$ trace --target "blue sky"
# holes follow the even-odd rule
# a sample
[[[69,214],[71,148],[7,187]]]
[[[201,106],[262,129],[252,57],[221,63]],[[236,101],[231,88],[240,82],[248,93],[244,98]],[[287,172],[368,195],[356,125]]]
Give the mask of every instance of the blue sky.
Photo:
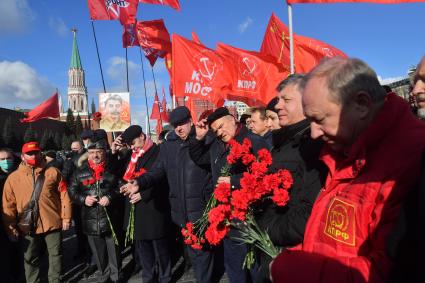
[[[71,58],[72,40],[71,27],[78,28],[78,42],[82,63],[85,70],[90,103],[93,97],[97,101],[97,93],[102,91],[102,84],[87,4],[85,0],[0,0],[0,107],[11,108],[16,106],[31,108],[50,96],[56,87],[66,100],[68,78],[67,74]],[[416,64],[425,52],[424,21],[425,3],[390,5],[364,4],[343,4],[323,4],[319,5],[301,4],[293,6],[294,32],[324,41],[342,50],[350,57],[357,57],[364,60],[373,67],[383,80],[405,76],[409,67]],[[286,1],[280,0],[180,0],[181,12],[176,11],[168,7],[144,4],[139,5],[138,20],[149,20],[163,18],[170,33],[175,33],[190,38],[192,30],[196,32],[203,43],[213,49],[218,41],[248,50],[259,50],[269,17],[273,11],[284,23],[288,23]],[[125,62],[125,51],[122,47],[121,39],[122,29],[118,21],[95,21],[95,26],[107,91],[126,91]],[[133,123],[144,123],[145,107],[139,50],[131,47],[128,51],[129,57],[130,86]],[[162,60],[158,60],[154,70],[159,90],[164,86],[166,90],[168,103],[170,104],[168,93],[169,77]],[[151,72],[145,59],[145,73],[148,87],[149,105],[153,101],[154,90]]]

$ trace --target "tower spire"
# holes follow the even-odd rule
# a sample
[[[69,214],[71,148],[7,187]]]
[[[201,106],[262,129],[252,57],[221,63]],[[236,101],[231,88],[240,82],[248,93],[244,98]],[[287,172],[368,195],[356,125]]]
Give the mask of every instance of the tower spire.
[[[73,33],[73,46],[71,59],[70,68],[73,68],[82,69],[82,66],[79,52],[77,42],[76,36],[77,30],[76,28],[72,28],[71,30]]]

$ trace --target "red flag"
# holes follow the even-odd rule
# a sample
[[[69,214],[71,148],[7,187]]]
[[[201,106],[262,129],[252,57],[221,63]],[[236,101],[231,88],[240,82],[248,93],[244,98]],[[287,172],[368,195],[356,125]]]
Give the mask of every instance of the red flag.
[[[120,20],[121,24],[128,24],[135,23],[136,19],[137,10],[138,4],[138,0],[88,0],[88,4],[91,20]]]
[[[171,53],[171,45],[170,36],[166,28],[163,19],[147,21],[141,21],[137,23],[137,35],[140,46],[142,47],[146,56],[150,62],[151,66],[154,65],[158,57],[164,58],[167,53]]]
[[[21,119],[21,122],[25,123],[28,122],[32,122],[45,118],[59,118],[60,115],[59,112],[58,93],[56,92],[53,96],[46,100],[26,114],[27,118]]]
[[[123,33],[122,37],[123,45],[124,48],[129,47],[135,46],[139,46],[139,41],[138,43],[136,24],[138,23],[133,23],[135,24],[129,24],[123,25]]]
[[[162,125],[161,120],[157,120],[156,131],[158,138],[160,134],[163,130],[163,126]]]
[[[160,108],[158,96],[159,95],[155,94],[154,102],[152,106],[152,110],[151,114],[150,119],[154,119],[159,120],[160,118]]]
[[[328,3],[338,3],[342,2],[357,3],[367,3],[386,4],[393,4],[406,3],[421,2],[425,2],[425,0],[350,0],[300,0],[287,0],[288,5],[289,4],[304,3],[313,3],[317,4]]]
[[[166,100],[164,86],[162,89],[163,98],[162,96],[162,101],[160,107],[161,105],[161,115],[162,119],[164,122],[168,122],[168,118],[166,106]]]
[[[179,11],[180,9],[180,5],[178,0],[140,0],[140,3],[150,4],[154,4],[165,5],[169,6],[174,9]]]
[[[200,40],[196,33],[192,31],[192,41],[193,41],[198,44],[203,45]]]
[[[227,99],[242,101],[251,106],[262,105],[266,105],[275,95],[275,89],[279,82],[288,76],[288,71],[277,64],[274,57],[268,56],[257,52],[244,50],[220,43],[217,46],[217,52],[222,55],[225,59],[227,67],[232,70],[232,85],[231,90],[227,95]]]
[[[336,57],[334,56],[348,57],[342,51],[324,42],[311,38],[294,34],[294,63],[296,72],[308,72],[315,66],[325,57]],[[274,13],[270,18],[266,33],[265,34],[261,48],[261,52],[265,54],[274,56],[278,62],[283,64],[286,69],[289,65],[289,30]]]
[[[192,96],[190,97],[208,100],[215,104],[222,100],[222,94],[227,92],[231,84],[231,72],[224,67],[224,61],[222,56],[213,50],[193,42],[173,33],[172,58],[173,58],[172,71],[172,78],[173,94],[177,97]]]

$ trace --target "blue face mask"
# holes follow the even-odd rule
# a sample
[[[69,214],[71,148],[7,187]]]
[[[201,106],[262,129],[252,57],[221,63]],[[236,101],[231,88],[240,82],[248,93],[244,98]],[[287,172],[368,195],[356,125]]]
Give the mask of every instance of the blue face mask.
[[[8,172],[12,170],[14,164],[13,160],[3,159],[5,160],[0,160],[0,167],[3,171]]]

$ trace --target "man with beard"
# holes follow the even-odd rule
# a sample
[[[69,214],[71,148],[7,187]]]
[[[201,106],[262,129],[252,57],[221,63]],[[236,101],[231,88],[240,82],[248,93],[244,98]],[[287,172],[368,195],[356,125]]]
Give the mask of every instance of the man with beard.
[[[6,231],[10,239],[15,241],[20,240],[24,254],[24,261],[26,282],[40,282],[39,268],[42,251],[46,246],[49,259],[49,267],[48,276],[49,282],[60,282],[60,278],[62,262],[61,239],[61,230],[68,230],[70,226],[71,214],[71,204],[67,192],[58,190],[62,178],[61,174],[56,168],[52,167],[45,169],[45,164],[38,143],[33,141],[23,144],[21,157],[22,161],[17,170],[10,174],[5,183],[3,195],[3,220]],[[18,219],[33,198],[35,200],[33,205],[35,213],[34,229],[25,235],[18,227]],[[32,192],[37,189],[39,193],[38,197],[32,197]]]
[[[424,119],[425,119],[425,55],[421,60],[417,66],[416,71],[413,78],[413,87],[412,94],[415,100],[415,102],[417,109],[417,114],[419,118]]]
[[[302,244],[290,249],[284,249],[271,266],[272,279],[276,282],[387,282],[393,263],[386,252],[387,241],[400,213],[400,208],[419,176],[422,156],[425,146],[425,124],[412,114],[409,106],[404,100],[392,93],[387,94],[380,84],[376,74],[368,65],[358,59],[334,57],[324,60],[309,73],[301,84],[303,109],[306,117],[311,121],[311,138],[325,141],[320,157],[329,170],[325,184],[314,204],[306,228]]]
[[[196,222],[201,216],[212,193],[211,176],[207,169],[198,165],[190,158],[189,151],[189,143],[190,137],[194,137],[193,125],[189,109],[184,106],[179,106],[171,112],[169,118],[170,124],[174,127],[174,131],[169,134],[166,141],[160,145],[159,161],[151,170],[137,179],[137,182],[130,183],[120,189],[125,194],[133,195],[143,191],[159,183],[166,178],[169,186],[169,200],[171,207],[171,217],[173,222],[178,226],[179,230],[186,226],[187,222]],[[195,274],[196,282],[212,282],[214,257],[212,251],[207,249],[197,250],[189,246],[185,246],[192,262]]]

